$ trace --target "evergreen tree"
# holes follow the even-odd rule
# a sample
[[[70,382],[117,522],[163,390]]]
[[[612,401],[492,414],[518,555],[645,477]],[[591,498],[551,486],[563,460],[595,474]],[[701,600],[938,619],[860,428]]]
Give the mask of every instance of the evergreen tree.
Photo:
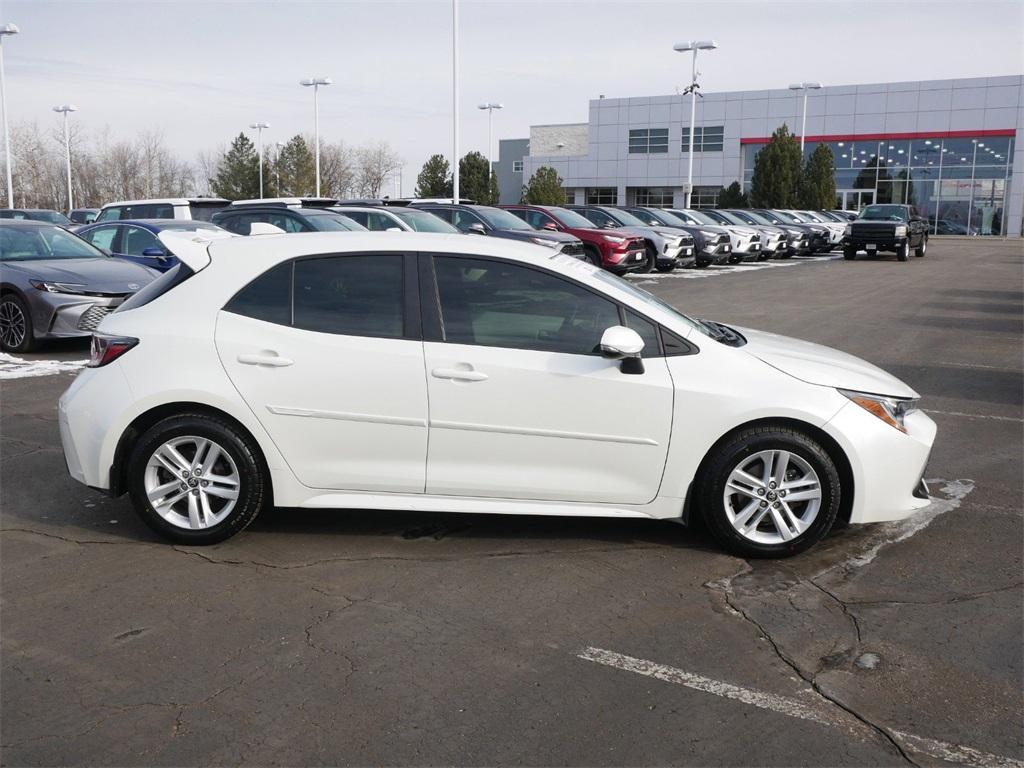
[[[424,164],[417,178],[417,185],[413,195],[418,198],[436,198],[451,197],[453,192],[453,182],[450,170],[450,165],[444,156],[439,154],[433,154]]]
[[[834,158],[832,150],[825,144],[819,144],[808,159],[803,170],[800,186],[800,203],[802,208],[812,210],[828,210],[836,205],[836,192]]]
[[[742,190],[741,186],[738,181],[735,181],[727,187],[723,187],[718,198],[718,208],[746,208],[749,204],[747,195]]]
[[[802,161],[799,143],[790,132],[787,125],[784,124],[773,133],[769,142],[756,156],[751,186],[750,200],[755,207],[774,208],[793,208],[798,206],[798,188],[800,180]]]
[[[218,162],[214,178],[210,179],[210,188],[216,195],[231,200],[256,198],[259,194],[259,158],[252,141],[241,132],[234,140],[230,148]]]
[[[537,169],[523,189],[522,201],[529,204],[540,205],[553,205],[560,206],[565,204],[566,196],[563,186],[563,180],[553,168],[544,166]]]
[[[471,199],[482,205],[495,205],[498,201],[498,192],[496,176],[491,172],[488,160],[480,153],[476,151],[470,151],[459,162],[460,196]]]
[[[280,178],[280,188],[277,194],[282,195],[301,197],[315,195],[315,163],[314,154],[301,135],[296,135],[281,149],[277,162],[273,170],[275,182]]]

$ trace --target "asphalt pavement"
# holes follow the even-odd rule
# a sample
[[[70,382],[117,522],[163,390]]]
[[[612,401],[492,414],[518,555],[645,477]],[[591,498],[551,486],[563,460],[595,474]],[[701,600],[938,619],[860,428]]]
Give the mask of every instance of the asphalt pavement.
[[[708,278],[654,275],[631,278],[692,315],[809,339],[864,357],[899,376],[920,392],[940,431],[927,475],[936,501],[909,522],[840,529],[804,556],[782,561],[744,561],[721,552],[703,531],[664,522],[279,509],[258,519],[244,534],[213,548],[188,548],[158,542],[136,518],[125,498],[112,500],[69,479],[59,444],[55,402],[74,373],[0,380],[0,761],[4,765],[897,765],[1024,766],[1024,628],[1022,590],[1024,251],[1021,241],[933,241],[925,259],[827,259],[722,270]],[[79,342],[46,347],[27,359],[75,361],[88,355]]]

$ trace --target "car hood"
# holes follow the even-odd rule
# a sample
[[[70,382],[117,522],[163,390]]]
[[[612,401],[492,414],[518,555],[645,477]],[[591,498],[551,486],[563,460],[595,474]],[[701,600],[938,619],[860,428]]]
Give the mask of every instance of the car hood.
[[[876,366],[852,355],[824,346],[784,336],[743,328],[736,328],[747,338],[747,344],[742,347],[744,351],[783,372],[807,383],[901,398],[918,398],[918,394],[902,381]]]
[[[570,234],[548,230],[518,230],[498,229],[496,231],[513,238],[518,238],[527,240],[536,238],[566,243],[571,243],[578,242],[579,238]]]
[[[734,225],[727,225],[729,226],[722,225],[729,231],[743,237],[749,237],[759,233],[755,230],[744,226]]]
[[[51,282],[57,282],[83,285],[85,290],[90,292],[122,294],[133,293],[153,280],[159,273],[133,262],[116,258],[98,257],[94,258],[4,261],[4,268],[19,272],[28,278]]]

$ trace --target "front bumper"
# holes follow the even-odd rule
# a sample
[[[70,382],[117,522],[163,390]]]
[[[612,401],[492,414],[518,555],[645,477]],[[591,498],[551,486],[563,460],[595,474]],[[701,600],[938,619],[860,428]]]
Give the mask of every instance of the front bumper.
[[[684,243],[677,246],[665,246],[663,253],[658,256],[656,261],[659,266],[664,266],[683,267],[694,263],[696,259],[695,248],[692,243]]]
[[[631,250],[612,250],[606,251],[603,260],[603,266],[607,269],[618,274],[622,274],[642,268],[646,262],[646,249],[642,246]]]
[[[760,241],[743,241],[741,240],[733,245],[733,258],[735,259],[737,255],[742,255],[742,261],[754,261],[761,257],[761,245]]]
[[[103,319],[125,300],[126,296],[97,297],[72,294],[40,292],[33,295],[33,318],[36,338],[68,338],[90,336]]]
[[[903,519],[929,504],[931,499],[921,496],[920,486],[937,432],[935,422],[922,411],[914,411],[905,417],[906,434],[887,424],[850,401],[823,427],[839,444],[849,461],[853,475],[853,499],[850,522],[855,523],[871,523]]]
[[[732,247],[730,243],[721,243],[715,244],[707,243],[701,249],[697,257],[698,264],[723,264],[727,263],[732,255]]]
[[[896,237],[883,235],[875,237],[855,236],[845,236],[841,243],[843,249],[851,248],[872,253],[876,251],[896,252],[909,242],[907,236]]]

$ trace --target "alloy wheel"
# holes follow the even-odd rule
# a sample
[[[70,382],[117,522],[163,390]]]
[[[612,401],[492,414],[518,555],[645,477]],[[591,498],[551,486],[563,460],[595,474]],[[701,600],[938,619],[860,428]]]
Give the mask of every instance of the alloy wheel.
[[[240,491],[240,475],[234,460],[222,446],[210,439],[196,436],[180,436],[169,440],[158,447],[148,460],[144,474],[144,487],[147,498],[155,511],[168,522],[177,527],[188,529],[205,529],[216,525],[226,519],[235,506]]]
[[[20,306],[12,300],[5,300],[0,305],[0,338],[7,349],[16,349],[24,342],[26,331],[26,319]]]
[[[778,544],[791,541],[807,531],[817,517],[821,506],[822,490],[818,475],[808,462],[797,454],[783,450],[768,450],[745,456],[729,474],[723,494],[723,501],[727,517],[734,530],[747,540],[760,544]]]

